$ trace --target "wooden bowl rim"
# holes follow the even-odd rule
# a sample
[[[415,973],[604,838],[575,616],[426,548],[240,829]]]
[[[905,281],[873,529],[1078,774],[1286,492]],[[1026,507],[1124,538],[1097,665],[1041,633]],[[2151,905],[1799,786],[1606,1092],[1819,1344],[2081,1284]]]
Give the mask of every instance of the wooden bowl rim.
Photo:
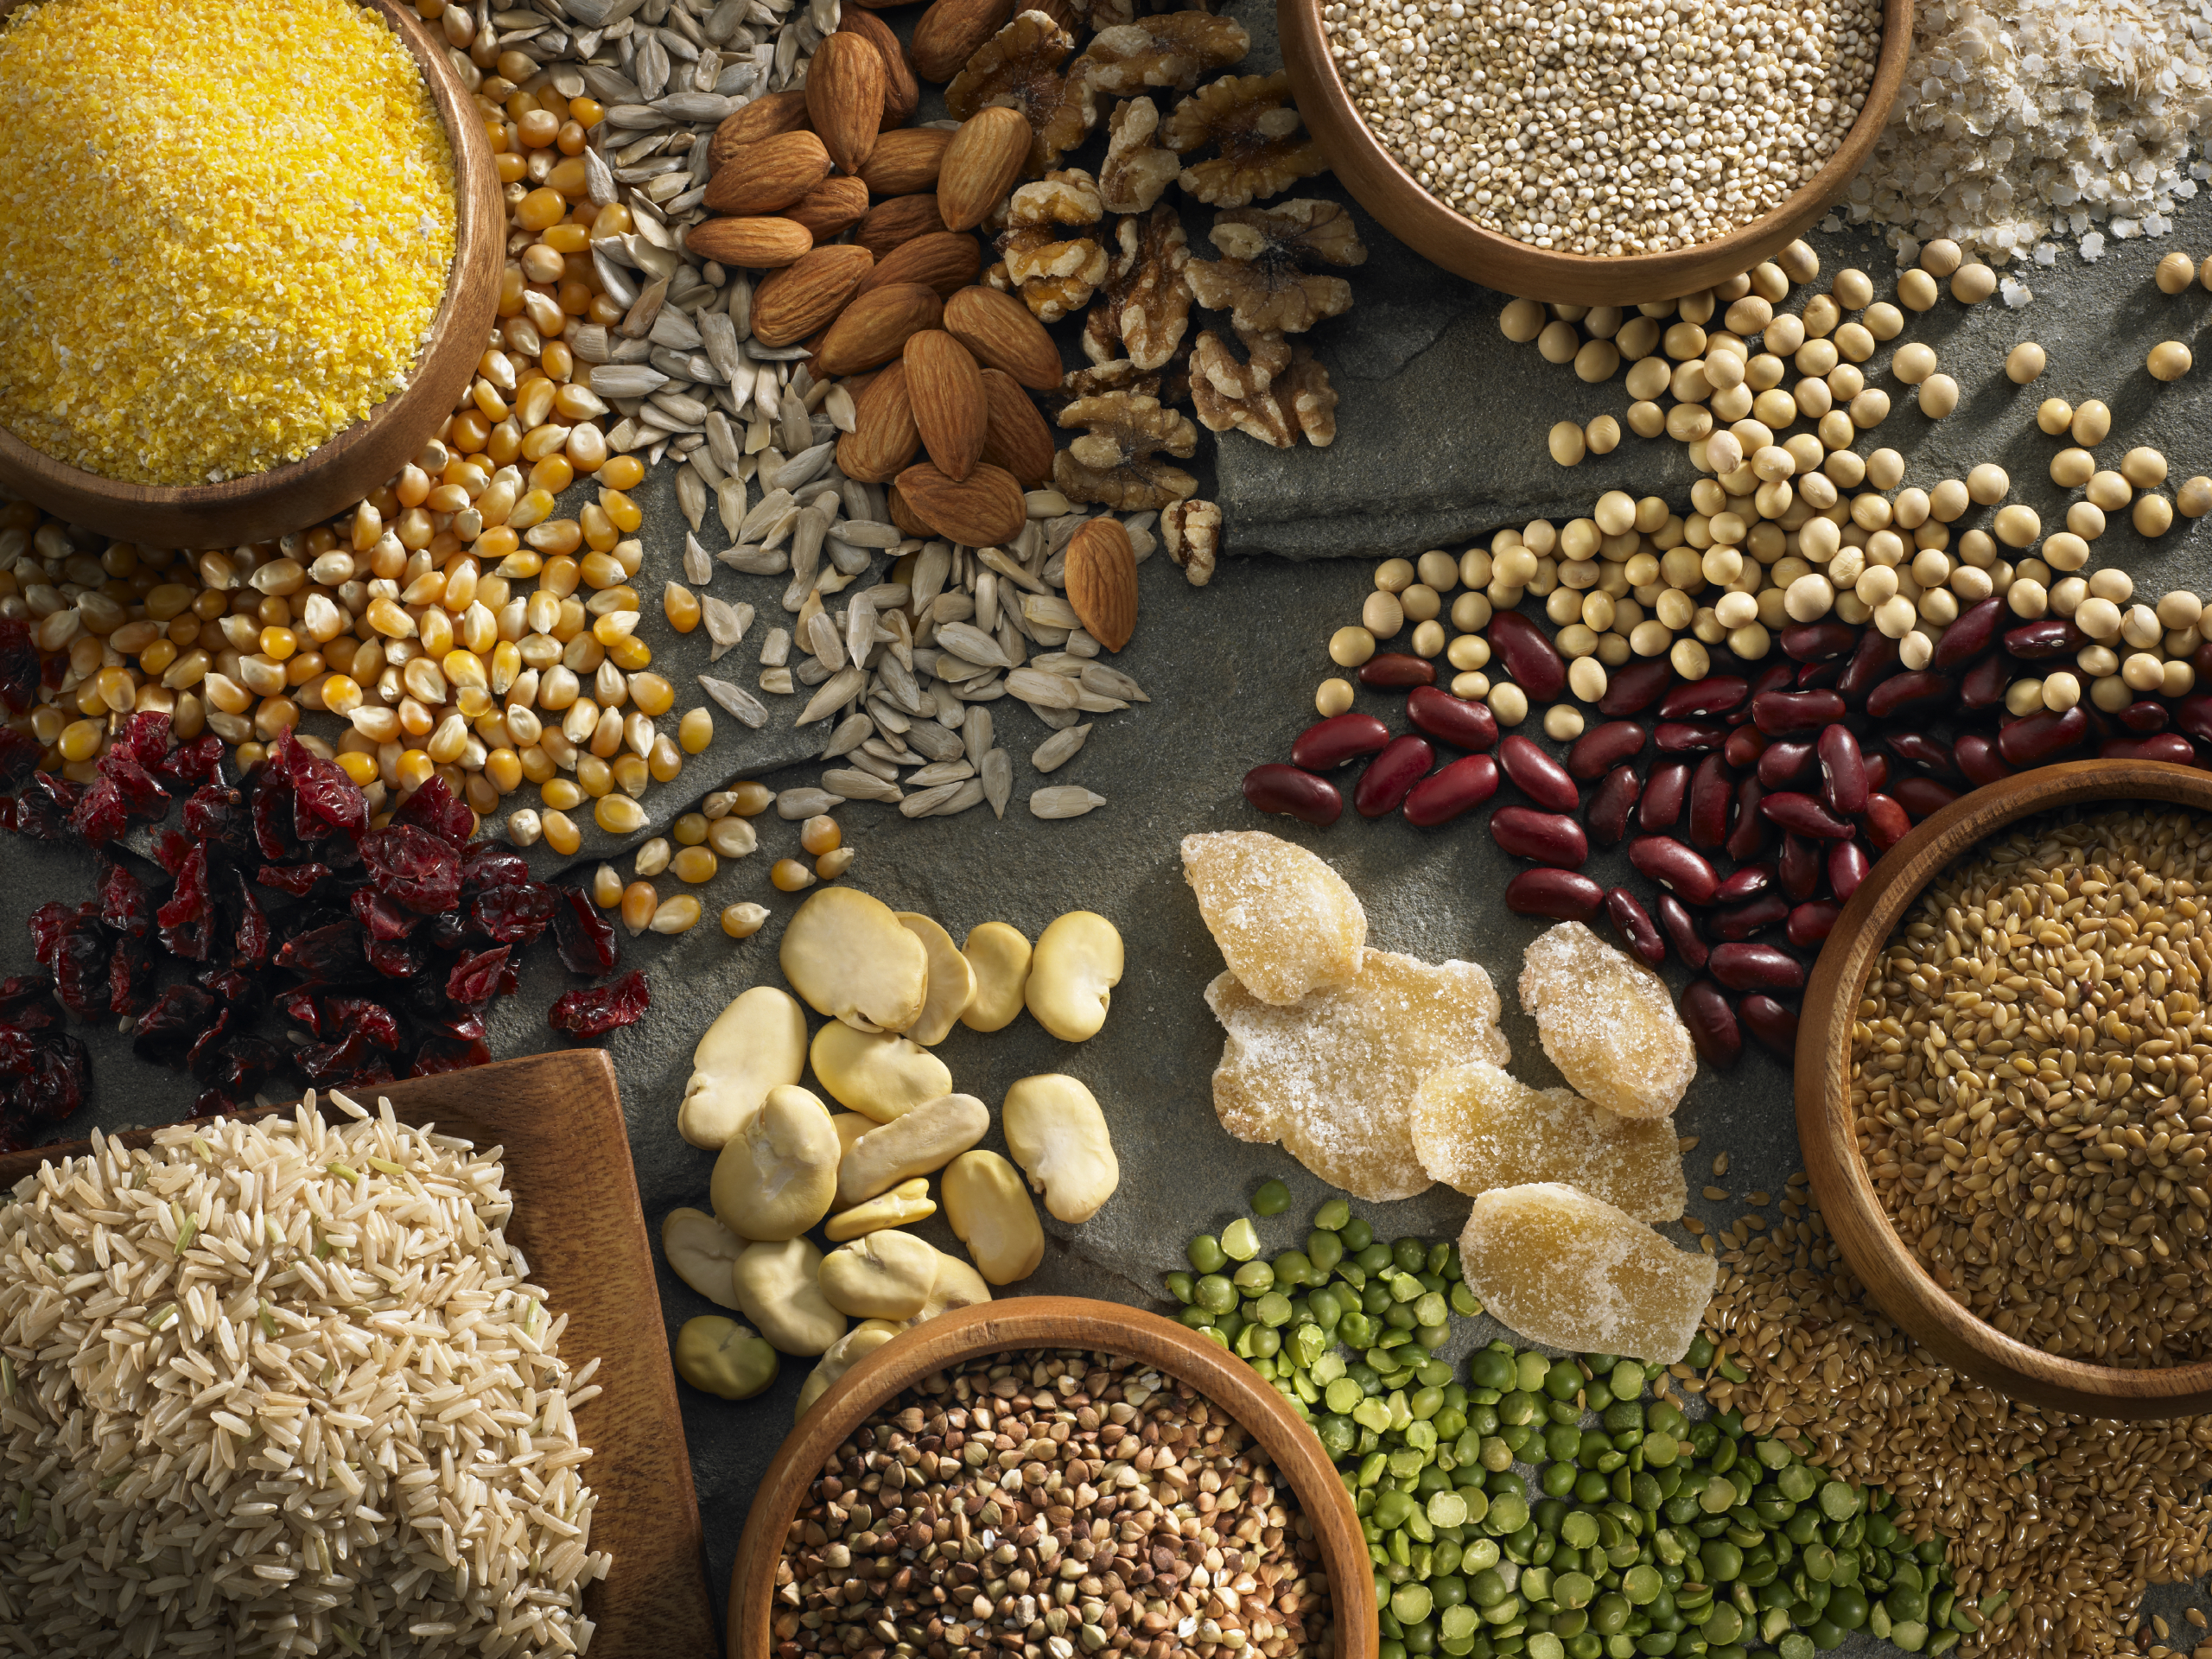
[[[1280,35],[1298,39],[1308,60],[1319,66],[1319,89],[1344,118],[1336,138],[1359,145],[1365,158],[1385,171],[1402,198],[1390,210],[1420,221],[1423,241],[1461,243],[1466,253],[1445,267],[1472,281],[1484,282],[1475,268],[1522,262],[1548,268],[1575,285],[1601,284],[1619,296],[1607,303],[1631,304],[1676,296],[1710,284],[1667,291],[1675,272],[1690,266],[1724,261],[1728,250],[1758,240],[1764,227],[1802,215],[1805,224],[1834,200],[1861,167],[1889,118],[1910,60],[1916,0],[1884,0],[1883,39],[1865,102],[1840,145],[1818,172],[1772,211],[1717,238],[1660,252],[1621,257],[1581,255],[1538,248],[1482,227],[1442,202],[1418,182],[1367,125],[1351,99],[1327,47],[1319,14],[1323,0],[1277,0]],[[1379,220],[1385,217],[1338,168],[1333,155],[1330,164],[1345,187]]]
[[[1371,1565],[1351,1500],[1314,1433],[1266,1382],[1221,1346],[1158,1314],[1122,1304],[1072,1296],[1020,1296],[964,1307],[909,1329],[864,1357],[829,1389],[788,1434],[757,1487],[731,1573],[727,1637],[728,1659],[767,1659],[773,1649],[767,1620],[788,1527],[827,1455],[882,1403],[933,1372],[978,1355],[1033,1348],[1089,1350],[1126,1356],[1185,1381],[1231,1414],[1261,1444],[1312,1517],[1330,1585],[1338,1659],[1374,1659],[1379,1637]]]
[[[439,302],[407,377],[359,420],[330,434],[305,455],[271,469],[200,486],[149,486],[111,478],[79,468],[28,443],[0,423],[0,461],[16,472],[43,474],[60,486],[131,510],[232,508],[278,493],[309,480],[392,416],[456,327],[464,273],[480,262],[496,269],[504,240],[504,222],[494,230],[481,216],[467,182],[470,170],[492,166],[488,143],[480,121],[470,118],[474,101],[413,10],[393,0],[353,0],[353,3],[385,21],[414,56],[447,136],[452,156],[455,216],[454,251]],[[21,7],[33,0],[0,0],[0,28]]]
[[[1843,908],[1808,982],[1795,1059],[1796,1116],[1815,1198],[1846,1260],[1884,1313],[1948,1363],[1980,1382],[2047,1408],[2094,1416],[2162,1417],[2196,1414],[2212,1408],[2212,1358],[2152,1369],[2109,1366],[2048,1354],[2005,1334],[1960,1306],[1939,1286],[1890,1222],[1866,1171],[1847,1105],[1849,1044],[1859,995],[1872,965],[1910,906],[1940,874],[1975,845],[2026,818],[2091,802],[2161,802],[2212,815],[2212,773],[2170,762],[2091,759],[2038,767],[1973,791],[1923,820],[1883,856]]]

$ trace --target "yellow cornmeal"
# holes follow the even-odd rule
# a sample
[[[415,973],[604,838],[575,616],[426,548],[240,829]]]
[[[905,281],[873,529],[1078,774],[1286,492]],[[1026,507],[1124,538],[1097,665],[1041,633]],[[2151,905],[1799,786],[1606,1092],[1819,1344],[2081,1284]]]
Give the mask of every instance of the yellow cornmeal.
[[[300,458],[406,382],[442,298],[453,253],[455,218],[453,154],[417,65],[385,23],[346,0],[49,0],[18,11],[0,34],[0,423],[32,446],[82,469],[140,484],[187,486],[257,473]]]

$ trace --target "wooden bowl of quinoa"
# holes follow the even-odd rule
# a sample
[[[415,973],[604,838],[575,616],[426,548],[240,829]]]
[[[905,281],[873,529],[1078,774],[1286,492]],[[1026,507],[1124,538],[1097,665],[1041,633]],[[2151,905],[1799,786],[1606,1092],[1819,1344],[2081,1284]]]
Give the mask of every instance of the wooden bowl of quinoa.
[[[2212,1318],[2196,1313],[2210,1185],[2196,1174],[2202,1095],[2193,1069],[2203,1004],[2184,981],[2196,973],[2212,900],[2167,886],[2193,880],[2181,856],[2212,858],[2152,823],[2149,880],[2133,895],[2071,862],[2082,891],[2062,899],[2048,874],[2023,887],[2010,871],[2036,869],[2005,842],[2027,821],[2075,808],[2088,849],[2109,813],[2195,814],[2212,838],[2212,773],[2170,763],[2101,759],[2038,767],[1974,791],[1927,818],[1884,856],[1843,907],[1805,993],[1796,1060],[1796,1119],[1814,1196],[1844,1259],[1877,1304],[1904,1332],[1963,1376],[2037,1407],[2097,1418],[2158,1419],[2212,1411],[2212,1357],[2161,1361],[2164,1353],[2212,1353]],[[1992,882],[1977,892],[2037,894],[2033,913],[2008,899],[2000,933],[1961,882]],[[2121,910],[2080,925],[2075,917],[2109,896]],[[1927,1011],[1900,1021],[1897,986]],[[1942,933],[1904,930],[1939,925],[1920,902],[1935,892]],[[2042,842],[2066,846],[2069,826],[2052,824]]]
[[[1623,305],[1676,299],[1751,270],[1808,230],[1841,194],[1885,126],[1910,57],[1915,0],[1836,0],[1881,10],[1880,40],[1858,113],[1839,135],[1840,112],[1819,111],[1785,67],[1798,42],[1747,64],[1739,77],[1708,45],[1664,24],[1665,0],[1622,0],[1602,10],[1592,0],[1443,0],[1433,7],[1388,8],[1381,0],[1276,0],[1281,51],[1300,111],[1332,168],[1354,198],[1395,236],[1439,266],[1503,293],[1551,303]],[[1711,179],[1688,106],[1741,105],[1753,144],[1786,112],[1813,116],[1815,140],[1833,146],[1808,178],[1803,154],[1775,168],[1802,181],[1755,213],[1702,195]],[[1637,170],[1672,172],[1680,188],[1662,226],[1657,207],[1631,208],[1642,187]],[[1528,86],[1556,90],[1579,74],[1604,81],[1583,108],[1563,98],[1526,96]],[[1506,189],[1503,169],[1541,156],[1535,202],[1524,199],[1525,175]],[[1822,8],[1761,7],[1798,30]],[[1468,212],[1457,209],[1415,175],[1422,168],[1445,193],[1460,190]],[[1394,143],[1370,124],[1370,116],[1406,123]],[[1359,67],[1357,99],[1331,42]],[[1622,180],[1603,163],[1617,137]],[[1556,225],[1537,213],[1561,201],[1566,218]],[[1516,213],[1529,230],[1524,237],[1506,229]]]
[[[504,252],[505,209],[482,119],[433,33],[397,0],[281,0],[250,13],[200,0],[145,9],[112,0],[0,0],[0,116],[19,137],[10,200],[0,200],[0,487],[73,524],[156,548],[215,548],[270,539],[330,517],[385,483],[436,433],[467,391],[493,318]],[[22,148],[25,130],[57,118],[69,123],[66,141]]]

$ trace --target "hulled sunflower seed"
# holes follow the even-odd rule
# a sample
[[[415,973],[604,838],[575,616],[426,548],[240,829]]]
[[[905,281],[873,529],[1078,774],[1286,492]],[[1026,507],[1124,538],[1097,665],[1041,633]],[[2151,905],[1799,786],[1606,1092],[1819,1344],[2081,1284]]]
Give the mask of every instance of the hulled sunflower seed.
[[[1128,675],[1105,664],[1086,661],[1080,669],[1080,679],[1084,688],[1102,696],[1120,698],[1128,702],[1147,702],[1151,700],[1139,684]]]
[[[1113,697],[1102,696],[1085,687],[1078,686],[1076,707],[1084,712],[1099,714],[1117,712],[1125,709],[1129,706],[1127,702]]]
[[[906,736],[912,747],[933,761],[944,761],[963,755],[964,746],[958,732],[946,728],[933,719],[913,725]]]
[[[968,708],[963,714],[962,730],[963,744],[969,759],[980,766],[982,759],[994,746],[995,733],[993,718],[988,710],[980,708]]]
[[[1077,700],[1077,688],[1062,677],[1025,667],[1014,669],[1007,677],[1006,685],[1012,696],[1039,708],[1064,709],[1074,708]]]
[[[985,786],[980,779],[969,779],[953,786],[953,793],[932,809],[930,816],[954,816],[983,802],[986,798]]]
[[[1007,751],[1001,748],[993,748],[986,753],[979,764],[979,774],[986,796],[992,807],[995,817],[1001,820],[1010,798],[1012,785],[1011,761]]]
[[[1029,806],[1033,815],[1040,819],[1063,819],[1082,816],[1106,804],[1106,798],[1081,785],[1044,786],[1033,791],[1029,798]]]
[[[788,630],[779,627],[770,630],[763,640],[760,660],[764,668],[779,667],[788,663],[791,638]]]
[[[1007,652],[991,635],[978,626],[963,621],[950,621],[939,624],[936,639],[942,648],[969,663],[987,668],[1006,668],[1011,666]]]
[[[771,694],[783,696],[794,695],[796,687],[794,671],[790,667],[773,667],[763,670],[760,677],[760,683],[763,690]]]
[[[874,724],[867,714],[856,713],[846,717],[834,728],[820,758],[826,760],[846,754],[857,748],[874,734]]]
[[[720,706],[747,727],[757,729],[764,725],[767,715],[766,707],[750,694],[730,682],[702,674],[696,677],[701,686]]]
[[[963,781],[975,775],[975,767],[963,758],[935,762],[919,768],[909,775],[906,780],[908,786],[918,789],[925,789],[946,783]]]
[[[805,643],[813,654],[832,671],[841,671],[847,666],[846,651],[835,619],[827,610],[820,610],[808,619],[804,629]]]
[[[1092,728],[1089,722],[1056,733],[1033,753],[1030,762],[1039,773],[1049,773],[1071,760],[1083,747]]]
[[[930,815],[968,785],[956,782],[907,794],[898,807],[902,816],[913,819]]]
[[[687,533],[683,557],[683,570],[687,580],[696,587],[703,587],[711,582],[714,572],[712,555],[700,543],[696,535]]]
[[[857,768],[830,769],[823,774],[822,782],[825,789],[833,790],[844,799],[876,801],[899,804],[906,798],[898,785]]]
[[[611,363],[596,366],[592,372],[593,390],[603,399],[648,397],[669,384],[671,378],[647,365]]]
[[[786,820],[798,821],[830,812],[843,803],[845,798],[831,792],[828,789],[799,787],[781,791],[776,799],[776,809],[779,817]]]
[[[781,575],[790,569],[789,555],[782,550],[767,550],[756,545],[739,544],[726,550],[716,556],[719,562],[744,574],[767,575]]]
[[[905,668],[895,657],[887,657],[877,664],[877,679],[893,702],[910,715],[920,715],[923,711],[922,695],[914,674]]]
[[[863,671],[848,665],[834,673],[815,693],[801,711],[794,722],[796,726],[804,726],[828,716],[857,697],[867,682]]]
[[[702,617],[710,639],[714,642],[715,658],[740,644],[755,614],[754,608],[749,602],[730,603],[710,595],[703,595],[701,601]]]

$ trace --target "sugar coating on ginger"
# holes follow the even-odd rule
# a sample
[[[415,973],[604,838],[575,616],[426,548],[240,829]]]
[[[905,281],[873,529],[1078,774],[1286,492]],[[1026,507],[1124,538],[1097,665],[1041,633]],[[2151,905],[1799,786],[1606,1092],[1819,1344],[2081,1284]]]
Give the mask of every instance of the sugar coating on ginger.
[[[1527,949],[1518,988],[1523,1007],[1535,1020],[1541,1047],[1572,1088],[1592,1103],[1626,1118],[1662,1118],[1675,1111],[1696,1071],[1696,1058],[1691,1039],[1659,977],[1605,944],[1581,923],[1562,922],[1538,937]]]
[[[1476,1199],[1459,1243],[1465,1281],[1492,1314],[1526,1340],[1567,1351],[1607,1353],[1669,1365],[1681,1360],[1694,1339],[1717,1281],[1717,1262],[1704,1255],[1676,1249],[1647,1225],[1590,1194],[1563,1184],[1534,1184],[1486,1192]]]
[[[1292,1004],[1314,989],[1350,984],[1360,971],[1367,921],[1357,894],[1324,860],[1305,849],[1263,831],[1190,834],[1180,843],[1185,877],[1197,897],[1202,918],[1238,982],[1262,1001],[1275,1005]]]
[[[1227,1131],[1249,1142],[1280,1142],[1309,1170],[1355,1197],[1379,1202],[1411,1197],[1433,1185],[1414,1149],[1409,1120],[1420,1078],[1441,1065],[1475,1058],[1505,1065],[1511,1051],[1499,1024],[1500,1001],[1485,971],[1477,964],[1452,960],[1437,964],[1369,949],[1357,979],[1349,987],[1318,990],[1288,1007],[1262,1002],[1227,972],[1207,988],[1206,1000],[1228,1033],[1213,1082],[1216,1111]]]
[[[1540,1182],[1575,1185],[1643,1222],[1678,1219],[1687,1206],[1687,1185],[1676,1135],[1667,1120],[1629,1120],[1586,1101],[1567,1089],[1535,1090],[1494,1065],[1478,1061],[1442,1067],[1423,1078],[1416,1092],[1411,1123],[1416,1153],[1430,1176],[1471,1196],[1493,1189]]]

